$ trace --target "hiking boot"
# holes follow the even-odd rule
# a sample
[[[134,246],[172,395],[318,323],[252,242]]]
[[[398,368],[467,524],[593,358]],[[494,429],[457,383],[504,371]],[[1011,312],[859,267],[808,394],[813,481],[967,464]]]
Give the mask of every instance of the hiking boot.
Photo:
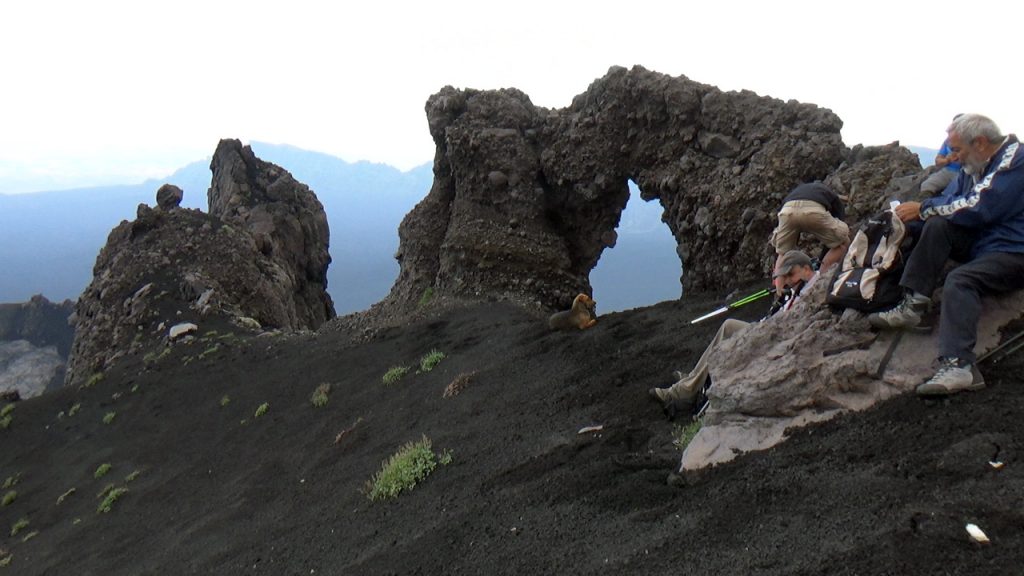
[[[650,397],[658,401],[661,405],[663,412],[669,420],[674,420],[679,414],[690,414],[693,408],[693,399],[677,397],[670,388],[650,388],[649,393]]]
[[[649,389],[649,393],[650,397],[658,401],[664,405],[671,402],[671,398],[668,393],[668,388],[659,388],[655,387]]]
[[[930,297],[908,293],[898,305],[891,310],[873,313],[868,316],[868,320],[871,326],[881,329],[907,329],[915,327],[921,322],[922,315],[926,313],[931,303]]]
[[[979,390],[986,386],[983,378],[975,366],[970,364],[960,365],[958,358],[943,358],[939,369],[933,377],[916,388],[916,393],[923,396],[948,395],[967,390]]]

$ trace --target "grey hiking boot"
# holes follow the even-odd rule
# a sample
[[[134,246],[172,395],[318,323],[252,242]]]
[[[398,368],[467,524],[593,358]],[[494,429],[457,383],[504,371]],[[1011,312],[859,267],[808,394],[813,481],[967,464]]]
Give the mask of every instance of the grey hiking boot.
[[[939,369],[933,377],[916,388],[916,394],[924,396],[948,395],[967,390],[979,390],[986,386],[983,378],[974,365],[970,364],[960,365],[958,358],[943,358]]]
[[[898,305],[891,310],[873,313],[868,316],[868,320],[872,327],[883,329],[906,329],[915,327],[921,322],[921,318],[927,311],[932,300],[927,297],[908,293]]]

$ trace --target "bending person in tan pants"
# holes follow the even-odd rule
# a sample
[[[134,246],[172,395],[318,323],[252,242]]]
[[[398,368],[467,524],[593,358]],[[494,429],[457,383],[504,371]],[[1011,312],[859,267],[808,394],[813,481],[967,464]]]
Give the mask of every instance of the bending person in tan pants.
[[[750,323],[741,320],[729,318],[724,321],[718,331],[693,368],[687,375],[680,374],[677,382],[666,388],[651,388],[650,395],[660,401],[666,410],[692,405],[705,383],[709,375],[708,366],[708,359],[712,350],[720,343],[746,328]],[[792,290],[793,295],[779,311],[783,312],[791,308],[799,298],[801,291],[807,289],[818,278],[810,259],[805,253],[795,250],[791,250],[780,257],[773,279],[781,286]]]
[[[836,193],[823,184],[815,182],[797,185],[786,197],[778,214],[778,225],[773,231],[769,242],[778,254],[774,269],[778,269],[784,255],[797,247],[801,234],[807,234],[816,238],[828,248],[821,261],[820,270],[828,271],[831,266],[839,262],[845,253],[850,241],[849,227],[843,220],[845,213],[843,202]],[[782,286],[776,277],[773,282],[779,295],[782,291]]]

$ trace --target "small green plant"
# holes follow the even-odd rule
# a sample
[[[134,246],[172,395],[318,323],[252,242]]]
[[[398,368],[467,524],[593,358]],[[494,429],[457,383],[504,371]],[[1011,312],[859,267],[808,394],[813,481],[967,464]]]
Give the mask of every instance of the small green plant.
[[[328,396],[332,386],[328,383],[322,383],[315,389],[311,397],[311,403],[316,407],[320,407],[325,406],[328,402]]]
[[[108,483],[96,496],[97,499],[103,498],[112,491],[116,486],[112,483]]]
[[[130,390],[131,393],[135,393],[139,390],[139,386],[138,384],[134,384]]]
[[[10,565],[12,558],[13,560],[13,555],[8,553],[5,556],[3,551],[0,551],[0,567],[5,567]]]
[[[420,362],[420,371],[425,373],[430,371],[446,357],[444,353],[433,348],[431,351],[421,357]]]
[[[60,505],[65,500],[76,492],[76,488],[72,487],[64,493],[59,496],[56,502],[56,505]]]
[[[20,474],[15,474],[17,475],[7,477],[7,478],[3,484],[0,489],[6,489],[11,488],[17,484],[20,478]]]
[[[106,513],[110,512],[114,503],[123,495],[128,492],[128,488],[115,488],[109,491],[103,501],[99,505],[97,509],[97,513]]]
[[[11,403],[4,406],[0,411],[0,429],[8,429],[13,419],[13,412],[15,408],[15,404]]]
[[[110,471],[112,467],[109,463],[103,463],[97,467],[94,473],[94,478],[98,479],[103,477]]]
[[[381,469],[371,480],[367,482],[366,489],[368,497],[373,501],[396,497],[403,491],[411,490],[415,485],[425,479],[436,467],[439,461],[438,457],[432,450],[431,441],[424,435],[419,441],[407,443],[383,463]],[[445,464],[451,461],[451,453],[445,450],[440,457],[440,463]]]
[[[39,534],[39,530],[32,530],[34,531],[28,533],[22,538],[21,542],[24,543],[30,540]]]
[[[103,380],[103,375],[100,371],[91,375],[90,377],[83,386],[85,388],[90,388],[94,386]]]
[[[116,412],[112,411],[111,412],[107,412],[104,416],[102,420],[104,424],[108,424],[112,423],[116,416]]]
[[[158,352],[155,350],[151,351],[144,356],[144,363],[148,365],[159,362],[171,354],[172,350],[171,346],[167,346]]]
[[[684,450],[696,435],[700,429],[702,424],[702,420],[696,419],[685,425],[675,425],[673,436],[673,445],[679,449]]]
[[[424,307],[433,299],[434,295],[434,291],[433,287],[427,287],[423,292],[418,302],[418,307]]]
[[[215,353],[219,350],[220,344],[215,344],[208,348],[198,355],[198,359],[203,361],[206,357]]]
[[[0,506],[5,507],[13,503],[17,498],[17,491],[13,490],[10,490],[5,493],[0,501]]]
[[[254,417],[258,418],[266,414],[269,408],[269,403],[265,402],[258,407],[255,412]]]
[[[129,483],[137,479],[140,474],[141,476],[142,470],[135,470],[124,478],[124,483]]]
[[[410,369],[409,367],[401,366],[396,366],[389,369],[382,378],[383,383],[388,386],[395,384],[399,380],[407,374]]]
[[[68,417],[72,417],[77,414],[81,407],[81,403],[76,403],[69,409],[67,413]]]
[[[228,395],[224,395],[220,400],[219,404],[222,408],[227,406],[230,402],[231,401],[229,396]]]
[[[12,537],[18,534],[18,533],[29,525],[29,519],[24,517],[13,523],[10,534]]]

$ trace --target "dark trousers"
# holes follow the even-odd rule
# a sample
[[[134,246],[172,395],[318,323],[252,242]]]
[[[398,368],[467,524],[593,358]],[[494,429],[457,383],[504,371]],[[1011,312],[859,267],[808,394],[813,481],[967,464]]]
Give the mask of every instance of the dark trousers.
[[[930,297],[935,289],[942,270],[949,259],[965,263],[952,270],[947,276],[944,286],[939,329],[939,353],[941,357],[955,357],[964,362],[973,363],[977,332],[977,324],[981,309],[981,298],[1024,288],[1024,253],[989,252],[970,259],[970,251],[976,239],[975,231],[955,225],[944,217],[932,217],[926,221],[918,241],[908,261],[900,285]]]

